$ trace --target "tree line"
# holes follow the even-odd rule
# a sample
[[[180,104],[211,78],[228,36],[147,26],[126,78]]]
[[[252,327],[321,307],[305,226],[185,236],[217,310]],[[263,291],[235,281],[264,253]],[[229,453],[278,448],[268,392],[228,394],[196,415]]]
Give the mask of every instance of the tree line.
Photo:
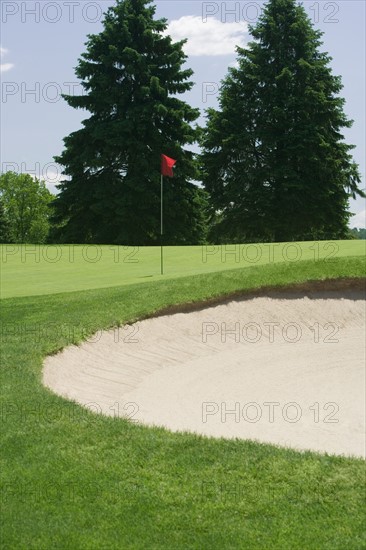
[[[167,20],[155,18],[155,7],[150,0],[120,0],[106,12],[101,33],[89,36],[75,71],[85,92],[79,96],[63,95],[65,101],[73,108],[86,110],[91,115],[82,122],[82,127],[64,138],[64,151],[54,159],[62,166],[65,178],[58,186],[58,196],[49,198],[44,185],[25,175],[18,176],[26,187],[38,186],[37,206],[29,199],[26,225],[19,223],[21,207],[15,208],[11,189],[17,174],[3,174],[0,178],[0,225],[2,234],[22,242],[36,242],[153,245],[159,243],[160,203],[160,153],[177,159],[175,175],[165,186],[165,243],[174,245],[331,239],[352,238],[349,229],[349,198],[366,195],[359,187],[362,178],[350,152],[355,147],[345,142],[343,131],[353,124],[345,115],[341,78],[332,74],[329,55],[321,51],[321,32],[314,28],[303,7],[294,0],[269,0],[257,24],[249,28],[253,40],[244,48],[237,48],[237,66],[229,68],[220,88],[218,109],[207,109],[205,128],[198,127],[199,111],[179,97],[193,87],[193,71],[187,67],[183,41],[175,42],[166,34]],[[6,219],[19,220],[7,230]],[[197,143],[201,153],[194,154],[191,147]]]

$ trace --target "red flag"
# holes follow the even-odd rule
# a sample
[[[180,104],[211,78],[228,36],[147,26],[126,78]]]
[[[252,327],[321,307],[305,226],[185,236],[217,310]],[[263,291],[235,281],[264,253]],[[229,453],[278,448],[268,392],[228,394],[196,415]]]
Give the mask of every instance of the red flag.
[[[161,173],[163,176],[172,177],[174,176],[173,168],[177,161],[163,154],[161,156]]]

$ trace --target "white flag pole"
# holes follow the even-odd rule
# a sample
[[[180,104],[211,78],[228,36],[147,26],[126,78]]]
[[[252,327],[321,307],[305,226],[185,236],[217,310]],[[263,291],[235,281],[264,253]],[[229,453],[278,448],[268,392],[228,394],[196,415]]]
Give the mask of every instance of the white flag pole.
[[[163,256],[163,174],[161,174],[161,275],[165,274],[164,273]]]

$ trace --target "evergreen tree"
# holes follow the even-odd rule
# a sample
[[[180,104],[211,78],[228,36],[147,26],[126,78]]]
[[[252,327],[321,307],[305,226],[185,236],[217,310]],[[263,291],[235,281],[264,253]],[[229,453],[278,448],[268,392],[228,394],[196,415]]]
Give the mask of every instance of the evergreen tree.
[[[364,195],[358,188],[360,177],[357,165],[353,162],[350,152],[353,147],[345,143],[342,129],[352,125],[343,112],[344,100],[339,96],[342,86],[340,77],[332,75],[329,65],[331,58],[320,51],[322,33],[314,29],[302,6],[296,4],[295,0],[269,0],[256,27],[249,28],[254,39],[246,48],[238,48],[238,67],[229,69],[220,91],[220,110],[208,110],[208,120],[202,141],[203,148],[202,161],[204,185],[209,193],[216,221],[214,228],[223,241],[282,241],[346,237],[349,217],[348,200],[350,196]]]
[[[71,107],[89,110],[91,117],[83,121],[83,127],[65,138],[65,151],[56,159],[64,168],[64,174],[69,177],[59,185],[60,193],[56,200],[54,221],[59,241],[71,242],[115,243],[141,245],[155,244],[158,240],[160,229],[160,153],[165,154],[177,160],[174,178],[166,180],[164,194],[165,243],[190,244],[203,242],[205,227],[203,208],[207,195],[192,182],[199,177],[196,162],[189,148],[197,139],[198,129],[191,124],[199,117],[199,111],[176,97],[192,88],[191,69],[181,67],[186,59],[183,49],[184,41],[173,43],[171,37],[164,35],[167,25],[166,19],[154,20],[155,7],[150,5],[151,0],[119,0],[106,13],[102,33],[88,36],[87,51],[81,56],[76,71],[86,94],[80,96],[63,96]]]
[[[6,243],[8,243],[10,238],[9,231],[10,227],[9,226],[9,222],[7,214],[5,210],[2,198],[0,196],[0,242],[1,244]]]

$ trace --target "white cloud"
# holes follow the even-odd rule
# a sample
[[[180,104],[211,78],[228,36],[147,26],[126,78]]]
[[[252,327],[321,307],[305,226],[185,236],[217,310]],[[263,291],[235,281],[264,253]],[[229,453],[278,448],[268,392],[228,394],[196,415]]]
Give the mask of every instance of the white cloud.
[[[366,226],[366,209],[364,209],[364,210],[353,216],[350,220],[350,227],[353,228],[365,228]]]
[[[171,35],[174,41],[179,41],[186,38],[189,40],[184,47],[185,53],[192,56],[214,56],[234,54],[236,46],[245,46],[248,29],[247,23],[243,21],[236,23],[224,23],[214,18],[207,19],[207,22],[203,22],[202,17],[189,15],[170,22],[166,32],[167,34]]]
[[[5,72],[13,68],[14,65],[9,63],[5,63],[7,64],[0,64],[0,73]]]
[[[4,63],[6,64],[0,63],[0,73],[5,72],[13,68],[14,65],[10,63]],[[0,47],[0,59],[1,59],[7,54],[8,50],[4,48]]]

